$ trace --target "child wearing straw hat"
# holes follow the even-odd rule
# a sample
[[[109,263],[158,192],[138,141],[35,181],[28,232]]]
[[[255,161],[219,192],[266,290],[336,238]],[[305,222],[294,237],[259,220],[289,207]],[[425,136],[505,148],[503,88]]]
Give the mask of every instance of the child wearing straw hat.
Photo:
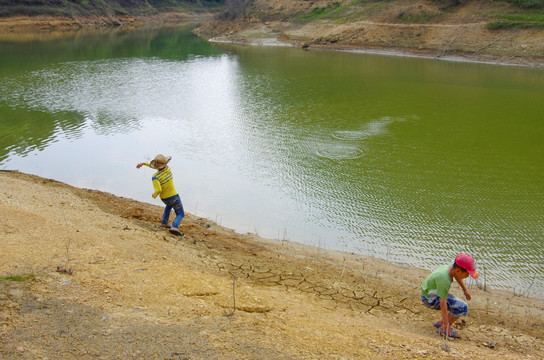
[[[455,338],[459,337],[451,326],[459,317],[468,315],[468,304],[464,301],[450,294],[449,290],[454,278],[462,289],[467,300],[471,300],[471,296],[462,280],[470,276],[475,279],[479,278],[475,266],[474,258],[467,254],[460,254],[456,256],[453,265],[445,265],[440,267],[430,274],[421,285],[421,297],[424,305],[429,308],[441,311],[441,317],[438,321],[434,322],[434,326],[438,328],[437,332],[443,335],[447,335]]]
[[[173,180],[173,176],[170,167],[167,165],[171,159],[171,155],[167,157],[159,153],[151,162],[141,162],[136,165],[138,169],[145,165],[151,168],[158,170],[152,177],[152,181],[154,190],[152,197],[155,198],[160,194],[160,198],[165,205],[165,209],[162,217],[161,226],[169,228],[170,233],[177,235],[182,235],[178,228],[185,214],[179,194],[175,188]],[[168,224],[170,214],[172,209],[174,209],[176,216],[170,227]]]

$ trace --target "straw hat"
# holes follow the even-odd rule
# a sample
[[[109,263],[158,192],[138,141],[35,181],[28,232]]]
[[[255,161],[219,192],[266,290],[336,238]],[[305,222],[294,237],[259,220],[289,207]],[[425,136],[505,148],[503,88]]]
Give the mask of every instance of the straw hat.
[[[161,154],[159,154],[150,162],[150,166],[155,169],[159,170],[163,168],[164,166],[168,164],[172,157],[170,156],[167,157]]]

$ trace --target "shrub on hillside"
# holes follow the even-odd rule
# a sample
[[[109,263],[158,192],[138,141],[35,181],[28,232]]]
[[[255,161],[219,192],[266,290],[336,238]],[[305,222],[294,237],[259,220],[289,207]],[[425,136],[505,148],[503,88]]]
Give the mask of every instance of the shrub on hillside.
[[[198,6],[210,6],[223,5],[225,2],[225,0],[148,0],[149,4],[154,7],[158,8],[165,7],[179,8],[185,5]]]
[[[466,4],[469,1],[467,0],[434,0],[434,1],[439,3],[439,7],[442,9],[447,9],[454,6]]]
[[[509,2],[514,3],[519,6],[523,8],[544,8],[544,0],[508,0]]]
[[[4,7],[5,6],[47,6],[45,5],[52,6],[59,6],[64,4],[64,0],[0,0],[0,6]]]
[[[247,13],[248,8],[253,4],[253,0],[225,0],[226,9],[222,16],[227,19],[234,19],[241,16],[245,18]]]

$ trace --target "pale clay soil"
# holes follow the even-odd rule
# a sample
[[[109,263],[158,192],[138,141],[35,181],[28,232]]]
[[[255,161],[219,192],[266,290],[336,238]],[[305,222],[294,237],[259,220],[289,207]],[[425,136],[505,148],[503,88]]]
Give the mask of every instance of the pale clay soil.
[[[472,296],[470,314],[456,328],[463,338],[447,341],[436,334],[432,323],[440,314],[425,308],[420,302],[419,286],[429,271],[394,264],[360,255],[330,251],[285,241],[266,240],[251,234],[238,234],[204,219],[188,215],[182,222],[182,237],[176,237],[158,225],[163,206],[143,203],[97,191],[75,188],[59,182],[21,173],[1,171],[0,177],[0,275],[35,275],[25,282],[0,280],[0,359],[371,359],[542,359],[544,352],[544,301],[468,286]],[[452,293],[462,296],[459,285],[453,284]]]
[[[183,237],[175,237],[158,226],[162,210],[159,200],[152,205],[96,191],[76,188],[55,181],[15,172],[0,171],[0,276],[31,274],[35,277],[24,282],[0,280],[0,359],[361,359],[544,359],[544,300],[516,296],[512,293],[484,290],[471,285],[470,314],[456,328],[463,338],[447,341],[436,334],[432,323],[440,314],[427,309],[420,303],[419,286],[429,271],[389,263],[360,255],[329,251],[292,242],[266,240],[251,234],[238,234],[207,220],[188,215],[182,223]],[[266,37],[312,47],[341,48],[337,42],[311,41],[334,34],[350,32],[323,22],[302,28],[282,22],[253,22],[249,26],[231,25],[219,35],[229,41],[253,42]],[[0,37],[9,37],[11,32],[30,39],[43,36],[30,21],[28,27],[5,27],[6,19],[0,20]],[[506,62],[540,66],[540,60],[507,50],[516,55],[500,55]],[[42,19],[41,27],[50,35],[62,36],[62,32],[51,31],[51,19]],[[349,48],[368,49],[392,49],[388,46],[369,46],[355,42]],[[444,25],[450,32],[450,48],[461,37]],[[453,284],[451,292],[463,298],[459,285]],[[524,36],[529,44],[542,33]],[[495,39],[488,49],[504,41]],[[421,50],[427,56],[434,56],[433,51]],[[140,25],[133,19],[123,24]],[[216,30],[227,25],[215,23]],[[53,29],[65,29],[53,24]],[[494,61],[501,57],[488,57]]]

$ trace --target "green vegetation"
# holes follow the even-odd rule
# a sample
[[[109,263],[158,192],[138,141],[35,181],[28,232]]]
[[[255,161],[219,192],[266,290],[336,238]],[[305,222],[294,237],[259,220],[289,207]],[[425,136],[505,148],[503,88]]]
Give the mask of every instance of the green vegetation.
[[[528,9],[533,8],[544,8],[544,0],[493,0],[496,2],[506,1],[515,4],[520,7]],[[444,9],[455,6],[460,5],[466,4],[469,0],[433,0],[436,2],[440,3],[440,8]]]
[[[544,0],[506,0],[517,5],[523,8],[544,8]]]
[[[450,8],[455,6],[462,5],[468,2],[468,0],[434,0],[434,1],[439,3],[439,6],[441,10],[446,10]]]
[[[325,6],[313,7],[309,12],[305,12],[297,15],[296,19],[301,22],[308,22],[323,19],[333,20],[342,23],[353,21],[358,21],[368,16],[391,3],[393,0],[354,0],[350,2],[331,1]],[[491,0],[500,7],[499,3],[510,3],[515,4],[518,9],[512,8],[513,14],[495,15],[496,19],[488,24],[487,28],[491,30],[509,28],[544,28],[544,13],[535,13],[538,8],[544,8],[544,0]],[[449,12],[455,7],[459,7],[467,4],[471,0],[432,0],[439,5],[439,11],[432,11],[424,9],[419,9],[415,6],[411,6],[400,12],[396,17],[397,21],[407,23],[413,23],[422,24],[431,21],[437,21],[443,12]],[[245,0],[237,0],[242,2]]]
[[[324,7],[315,7],[309,12],[297,15],[297,20],[303,22],[309,22],[314,20],[323,19],[335,20],[339,23],[343,23],[362,20],[391,3],[391,0],[355,0],[342,4],[340,1],[330,2]],[[410,23],[425,23],[436,17],[440,13],[425,10],[419,11],[413,10],[410,8],[398,14],[397,19],[400,21]]]
[[[341,6],[341,2],[333,2],[335,3],[330,3],[325,7],[316,7],[309,13],[298,16],[298,20],[303,22],[310,21],[326,17],[329,17],[340,10],[347,6]]]
[[[315,20],[327,18],[329,19],[336,20],[343,23],[351,21],[355,21],[360,19],[360,17],[364,16],[365,10],[361,10],[357,5],[365,3],[386,3],[391,0],[355,0],[351,2],[343,5],[338,1],[328,3],[326,7],[314,7],[311,12],[298,15],[297,20],[303,22],[307,22]]]
[[[193,10],[197,11],[201,9],[215,8],[223,6],[225,4],[225,0],[147,0],[150,5],[157,9],[174,9]]]
[[[392,0],[354,0],[348,4],[340,7],[334,12],[335,16],[334,17],[337,23],[346,23],[364,20],[372,16],[373,13],[378,12],[384,7],[386,7]]]
[[[24,274],[22,275],[14,275],[0,276],[0,281],[7,281],[24,282],[35,278],[35,275],[33,274]]]
[[[532,14],[508,14],[498,15],[499,20],[494,21],[489,23],[486,27],[491,30],[505,29],[510,28],[539,28],[544,29],[544,13]]]
[[[241,16],[241,17],[245,18],[247,14],[246,13],[249,7],[253,4],[253,0],[225,0],[225,6],[226,8],[222,15],[223,18],[228,19],[234,19]]]

